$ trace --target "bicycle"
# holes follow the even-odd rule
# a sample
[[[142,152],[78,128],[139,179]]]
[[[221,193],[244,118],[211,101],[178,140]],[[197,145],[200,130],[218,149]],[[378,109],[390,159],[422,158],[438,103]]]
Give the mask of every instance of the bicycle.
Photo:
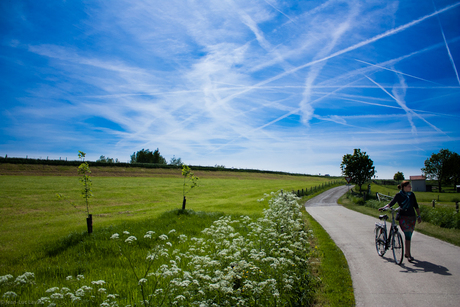
[[[391,247],[396,264],[401,265],[404,257],[404,248],[402,236],[400,233],[396,224],[394,213],[400,210],[400,208],[395,209],[391,208],[383,209],[384,211],[391,210],[392,217],[392,221],[389,235],[387,235],[387,229],[386,222],[389,217],[385,214],[386,215],[380,215],[378,219],[383,220],[383,223],[375,223],[375,243],[377,252],[379,256],[383,257],[386,251]]]

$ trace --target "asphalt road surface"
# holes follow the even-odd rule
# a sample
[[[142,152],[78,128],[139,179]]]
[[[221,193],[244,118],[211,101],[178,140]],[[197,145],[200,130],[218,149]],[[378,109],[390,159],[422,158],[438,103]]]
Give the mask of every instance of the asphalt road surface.
[[[413,235],[411,252],[416,261],[410,263],[405,258],[401,266],[395,264],[391,250],[387,251],[383,257],[378,256],[375,246],[374,227],[378,219],[345,208],[337,204],[337,199],[349,190],[347,186],[342,186],[327,191],[305,203],[306,211],[325,229],[336,244],[343,252],[348,262],[353,284],[356,306],[428,306],[432,307],[451,306],[460,306],[460,248],[448,243],[422,234],[415,231]]]

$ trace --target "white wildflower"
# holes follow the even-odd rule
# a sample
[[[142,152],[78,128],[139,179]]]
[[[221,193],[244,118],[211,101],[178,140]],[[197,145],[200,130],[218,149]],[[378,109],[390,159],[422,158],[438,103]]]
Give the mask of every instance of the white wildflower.
[[[92,284],[101,286],[105,284],[106,282],[103,280],[99,280],[97,281],[93,281],[91,282]]]
[[[5,298],[9,299],[13,299],[17,297],[18,296],[15,292],[11,291],[8,291],[4,293],[2,297]]]
[[[50,298],[48,297],[41,297],[41,298],[37,300],[37,304],[42,305],[46,304],[44,303],[48,303],[50,302]]]
[[[61,289],[58,287],[52,287],[45,291],[47,293],[54,293],[59,291]]]
[[[0,287],[3,283],[4,284],[8,283],[10,279],[13,279],[13,275],[9,274],[2,276],[0,276]]]
[[[169,231],[168,234],[175,233],[176,231],[177,230],[173,229]]]
[[[139,285],[144,284],[148,281],[147,280],[146,278],[141,278],[138,283]]]
[[[78,275],[77,276],[77,280],[80,280],[85,279],[84,275],[80,275],[82,274]]]
[[[113,233],[115,234],[111,234],[113,235],[109,238],[112,239],[118,239],[119,238],[119,234],[117,233]]]
[[[25,273],[21,275],[16,278],[15,282],[17,285],[22,284],[34,284],[34,280],[35,278],[34,273],[28,272]]]
[[[54,293],[49,297],[52,299],[62,299],[65,297],[60,293]]]
[[[134,236],[132,236],[128,237],[125,241],[127,243],[131,243],[137,240],[138,239]]]
[[[175,300],[179,301],[183,301],[186,300],[186,297],[182,295],[177,295],[179,296],[175,297]]]
[[[129,235],[130,233],[127,231],[123,231],[123,234]]]
[[[163,234],[159,236],[159,239],[164,241],[168,240],[168,236],[164,234]]]

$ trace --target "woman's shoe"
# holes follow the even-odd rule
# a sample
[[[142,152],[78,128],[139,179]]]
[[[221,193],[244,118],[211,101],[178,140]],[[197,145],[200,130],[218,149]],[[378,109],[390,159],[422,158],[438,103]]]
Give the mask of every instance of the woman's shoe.
[[[413,262],[415,259],[411,256],[409,256],[405,255],[405,258],[407,258],[409,262]]]

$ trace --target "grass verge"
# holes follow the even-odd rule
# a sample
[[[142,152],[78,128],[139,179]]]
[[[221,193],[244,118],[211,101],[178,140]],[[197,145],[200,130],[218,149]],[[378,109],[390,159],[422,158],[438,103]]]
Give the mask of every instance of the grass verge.
[[[354,306],[355,302],[351,276],[349,270],[348,264],[344,255],[320,224],[309,214],[305,212],[305,220],[307,227],[313,231],[314,235],[311,242],[314,251],[311,261],[312,270],[314,275],[319,279],[318,288],[315,294],[314,302],[314,306]]]

